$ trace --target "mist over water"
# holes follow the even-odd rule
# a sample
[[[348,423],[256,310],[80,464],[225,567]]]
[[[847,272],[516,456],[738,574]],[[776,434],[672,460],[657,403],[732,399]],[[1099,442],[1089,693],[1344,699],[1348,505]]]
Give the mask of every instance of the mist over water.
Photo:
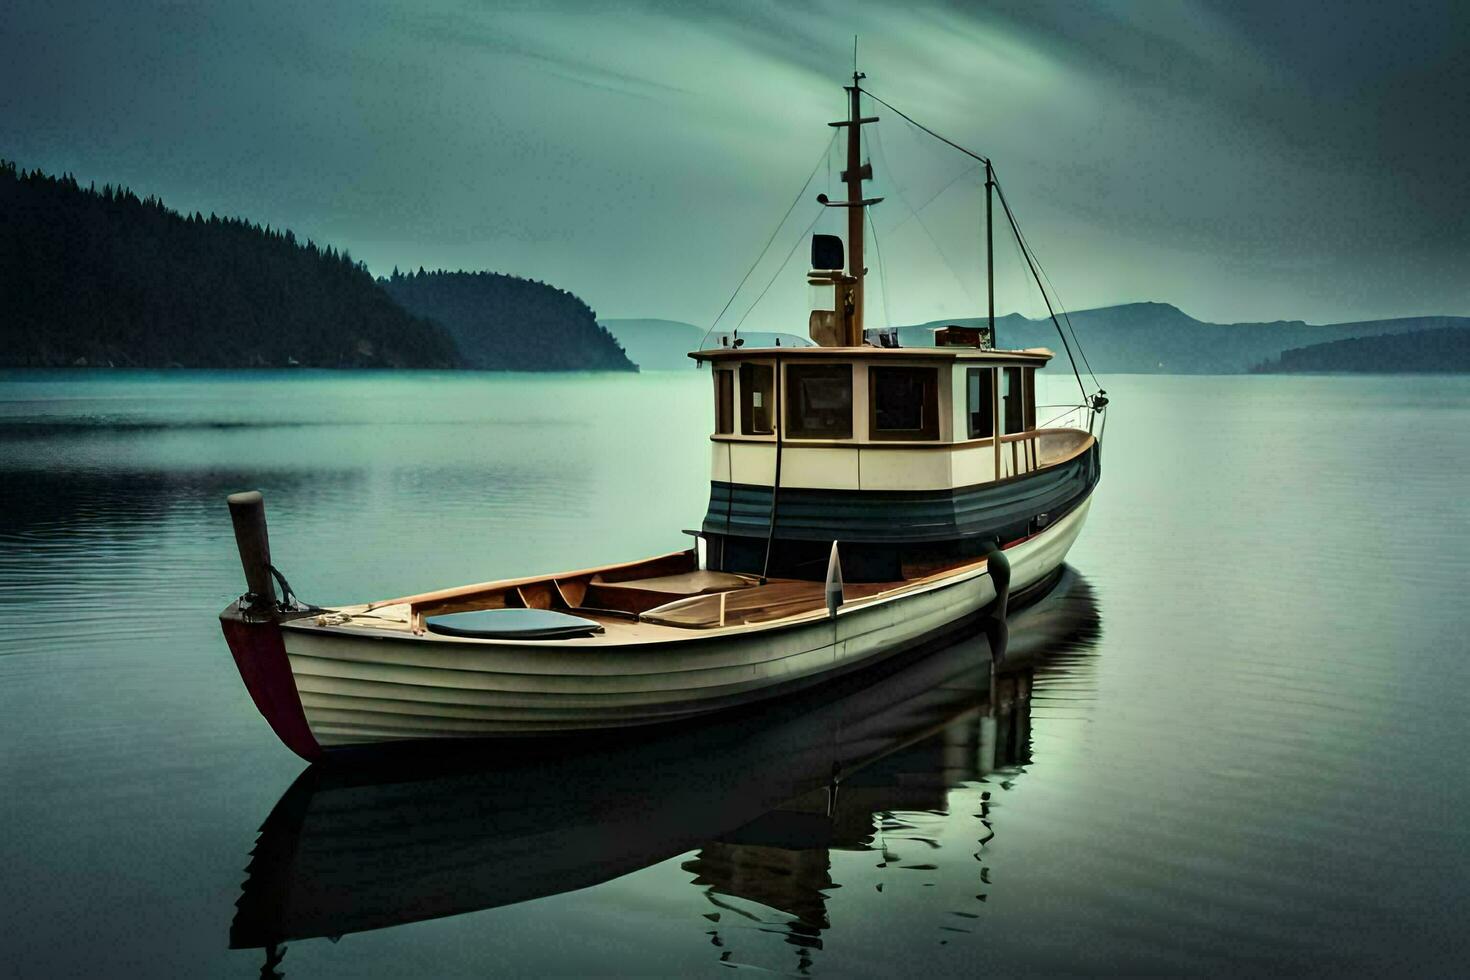
[[[1102,480],[1063,595],[1017,616],[1014,643],[1040,645],[1027,699],[989,683],[988,649],[978,637],[860,688],[693,732],[544,759],[534,777],[497,755],[495,776],[453,774],[408,790],[294,783],[305,766],[278,743],[245,694],[214,617],[243,587],[223,496],[250,487],[265,492],[275,561],[304,600],[326,604],[627,559],[685,547],[708,491],[709,375],[694,371],[637,375],[42,373],[0,375],[0,877],[7,966],[22,975],[84,972],[258,976],[265,951],[229,948],[232,924],[287,907],[298,923],[315,882],[320,938],[289,939],[275,969],[288,976],[709,971],[722,965],[829,974],[1055,971],[1446,971],[1466,961],[1466,898],[1470,653],[1464,595],[1470,568],[1469,378],[1111,377]],[[442,859],[456,915],[412,922],[431,902],[389,874]],[[377,869],[382,929],[332,915],[332,894],[366,897]],[[268,887],[261,870],[283,840],[316,875]],[[271,812],[307,813],[295,829],[257,835]],[[833,802],[826,753],[845,760]],[[1066,379],[1052,378],[1044,401],[1064,401]]]

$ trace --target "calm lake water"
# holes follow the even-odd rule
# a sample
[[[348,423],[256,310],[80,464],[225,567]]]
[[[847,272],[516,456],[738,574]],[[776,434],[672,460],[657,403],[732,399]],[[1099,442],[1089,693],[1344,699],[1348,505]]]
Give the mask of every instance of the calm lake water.
[[[534,756],[496,748],[483,766],[412,780],[390,773],[350,780],[310,770],[279,744],[250,702],[220,635],[215,614],[243,588],[223,497],[245,487],[265,491],[275,559],[305,600],[329,603],[642,556],[681,547],[702,516],[707,490],[708,375],[690,372],[598,377],[400,374],[7,374],[0,386],[0,973],[254,976],[695,973],[730,967],[840,975],[1117,971],[1460,972],[1468,959],[1470,690],[1470,378],[1113,377],[1100,492],[1059,594],[1018,615],[1012,630],[1028,668],[991,682],[988,647],[978,638],[804,700],[702,728]]]

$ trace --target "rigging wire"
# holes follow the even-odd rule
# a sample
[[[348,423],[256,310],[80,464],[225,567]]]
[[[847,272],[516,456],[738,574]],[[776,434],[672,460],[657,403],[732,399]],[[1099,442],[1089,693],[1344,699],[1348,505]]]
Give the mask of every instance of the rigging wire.
[[[835,130],[806,181],[771,234],[755,261],[746,272],[720,312],[702,337],[698,347],[703,348],[705,342],[733,303],[740,291],[763,259],[786,222],[799,203],[824,162],[828,162],[829,178],[830,182],[830,155],[838,133]],[[748,308],[746,315],[750,312]]]
[[[1038,272],[1039,262],[1021,233],[1002,191],[989,159],[968,149],[928,128],[866,88],[860,88],[862,92],[933,138],[974,159],[991,167],[991,177],[1013,233],[1020,244],[1023,255],[1047,307],[1049,315],[1056,329],[1071,363],[1084,399],[1088,397],[1066,334],[1057,318],[1046,286],[1051,284],[1048,276],[1043,284],[1043,275]],[[1063,315],[1085,363],[1087,359],[1064,307]],[[1088,364],[1087,369],[1095,384],[1098,380]],[[1060,299],[1058,295],[1056,304],[1060,306]],[[1053,286],[1051,295],[1056,295]]]
[[[929,135],[982,163],[989,164],[990,160],[942,136],[919,123],[908,115],[885,101],[864,87],[859,90],[892,111],[911,124]]]
[[[1057,290],[1025,236],[1017,230],[1021,241],[1021,246],[1030,252],[1043,278],[1062,311],[1062,318],[1066,323],[1083,361],[1084,366],[1095,385],[1101,390],[1101,385],[1091,367],[1088,359],[1076,334],[1075,328]],[[999,183],[997,179],[997,188],[999,191]]]
[[[1024,252],[1023,237],[1012,236],[1004,236],[1009,245],[1010,250],[1007,254],[1013,256],[1015,273],[1024,277],[1026,268],[1026,258]],[[1012,315],[1020,318],[1025,322],[1041,322],[1039,316],[1034,318],[1016,310]],[[1060,407],[1074,409],[1078,406],[1067,404],[1069,405],[1059,405],[1037,406],[1038,409],[1045,407],[1051,408]],[[1043,428],[1050,426],[1054,419],[1047,423]],[[1074,375],[1076,369],[1074,363]],[[1084,390],[1084,400],[1086,395]]]
[[[825,156],[827,167],[827,185],[826,190],[830,197],[833,189],[832,182],[832,155],[831,151],[836,139],[836,131],[829,140],[828,147]]]
[[[885,323],[885,327],[892,327],[892,321],[889,311],[888,300],[887,267],[883,260],[875,222],[872,216],[871,210],[864,209],[868,211],[866,218],[872,234],[879,275],[879,280],[882,291],[882,303]]]
[[[864,216],[871,231],[873,240],[878,269],[879,283],[882,293],[882,304],[885,324],[885,328],[891,328],[892,324],[888,301],[888,291],[887,268],[883,260],[872,208],[863,208]],[[860,139],[864,139],[867,143],[867,155],[871,161],[872,155],[872,140],[866,140],[866,134],[860,127]]]
[[[1082,381],[1066,335],[1058,321],[1051,302],[1031,255],[1025,244],[999,182],[995,181],[992,168],[992,180],[995,184],[996,194],[1016,238],[1022,247],[1022,254],[1037,284],[1051,319],[1058,332],[1072,367],[1084,401],[1091,401],[1085,386]]]
[[[921,212],[947,191],[962,178],[977,171],[977,165],[970,164],[958,173],[920,205],[917,210]],[[890,232],[896,231],[909,221],[913,216],[905,218],[893,227]]]
[[[737,332],[750,314],[759,304],[789,262],[794,253],[825,214],[825,208],[819,210],[803,232],[798,235],[794,243],[761,292],[742,316],[735,329]]]
[[[964,280],[957,271],[918,211],[913,208],[902,188],[895,180],[893,186],[900,200],[911,213],[918,223],[933,247],[970,303],[974,305],[977,301],[971,293]],[[875,143],[878,155],[882,158],[884,171],[891,172],[882,141],[881,134],[875,129]]]

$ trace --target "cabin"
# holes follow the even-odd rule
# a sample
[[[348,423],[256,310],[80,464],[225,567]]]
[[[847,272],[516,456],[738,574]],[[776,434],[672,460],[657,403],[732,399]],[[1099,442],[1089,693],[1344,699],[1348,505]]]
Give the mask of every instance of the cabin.
[[[934,348],[876,347],[714,348],[689,355],[712,366],[715,430],[711,436],[711,494],[700,536],[709,570],[821,580],[833,541],[839,542],[844,576],[850,581],[894,581],[983,554],[991,547],[1025,539],[1056,519],[1091,489],[1097,478],[1096,442],[1085,429],[1037,427],[1035,373],[1053,357],[1049,350],[988,350],[988,338],[956,329]]]

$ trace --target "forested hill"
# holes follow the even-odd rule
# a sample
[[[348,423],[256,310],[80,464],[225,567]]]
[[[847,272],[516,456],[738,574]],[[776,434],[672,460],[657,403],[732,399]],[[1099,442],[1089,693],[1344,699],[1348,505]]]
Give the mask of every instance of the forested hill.
[[[378,281],[403,308],[443,324],[455,339],[468,367],[495,370],[536,371],[582,370],[634,371],[638,369],[612,335],[597,322],[594,312],[577,296],[543,283],[492,272],[420,271],[404,275],[395,270],[392,276]]]
[[[690,370],[696,366],[687,353],[702,347],[711,348],[730,344],[734,338],[733,331],[724,330],[716,332],[684,322],[661,319],[629,319],[600,320],[603,327],[610,332],[643,371],[676,370]],[[778,346],[812,346],[812,340],[792,335],[757,331],[741,331],[739,335],[750,348]]]
[[[0,366],[237,367],[298,365],[324,367],[453,367],[461,361],[447,330],[398,306],[348,254],[238,219],[177,214],[155,197],[142,198],[123,188],[84,189],[72,178],[17,171],[15,165],[0,160]]]
[[[1263,363],[1255,370],[1267,373],[1470,373],[1470,325],[1416,331],[1388,336],[1359,337],[1285,350],[1277,361]]]

